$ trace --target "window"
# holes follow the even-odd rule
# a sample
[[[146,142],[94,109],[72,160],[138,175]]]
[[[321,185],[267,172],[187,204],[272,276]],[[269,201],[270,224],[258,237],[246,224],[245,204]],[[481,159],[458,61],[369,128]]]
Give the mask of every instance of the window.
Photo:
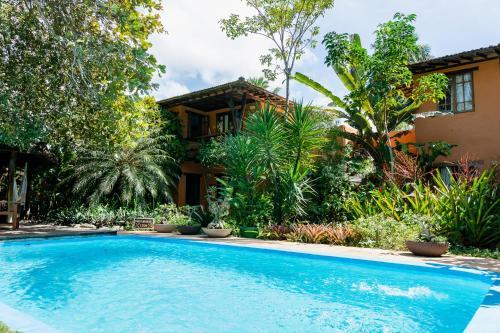
[[[232,114],[231,112],[225,112],[227,113],[223,113],[217,114],[216,118],[217,124],[217,133],[223,133],[234,130],[234,126]]]
[[[463,72],[448,76],[449,78],[448,89],[446,93],[446,97],[439,104],[439,110],[458,113],[473,111],[474,107],[473,98],[473,87],[472,72]]]
[[[200,195],[201,175],[195,174],[191,174],[187,173],[189,174],[185,174],[186,178],[186,188],[185,201],[186,205],[193,206],[199,205],[200,203]]]
[[[191,138],[201,137],[207,135],[208,135],[208,117],[196,113],[190,112],[188,113],[189,117],[189,130],[188,137]]]

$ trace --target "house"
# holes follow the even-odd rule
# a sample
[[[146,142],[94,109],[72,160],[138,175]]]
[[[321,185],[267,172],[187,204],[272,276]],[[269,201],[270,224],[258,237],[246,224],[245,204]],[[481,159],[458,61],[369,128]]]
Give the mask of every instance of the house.
[[[215,184],[215,178],[224,171],[219,168],[206,169],[197,161],[197,155],[200,143],[205,140],[236,131],[242,127],[246,116],[257,108],[257,103],[264,104],[268,101],[279,109],[283,109],[286,103],[284,98],[248,82],[243,77],[238,80],[210,88],[158,101],[160,107],[176,114],[180,119],[183,130],[183,136],[188,142],[189,147],[188,158],[181,166],[181,176],[174,199],[177,205],[206,205],[206,191],[209,186]]]
[[[491,166],[494,161],[500,161],[500,44],[496,45],[445,56],[414,64],[409,67],[415,76],[432,73],[445,73],[449,79],[449,88],[445,99],[437,103],[428,102],[420,108],[418,112],[445,111],[453,114],[432,117],[418,118],[415,122],[415,131],[417,144],[442,140],[457,145],[452,151],[452,155],[439,161],[455,162],[467,153],[481,169]]]

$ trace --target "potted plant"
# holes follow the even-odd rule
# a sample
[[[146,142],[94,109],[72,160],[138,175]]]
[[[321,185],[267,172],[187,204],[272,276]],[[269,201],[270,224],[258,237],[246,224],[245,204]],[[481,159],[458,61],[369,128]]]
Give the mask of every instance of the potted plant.
[[[158,223],[155,223],[154,228],[155,231],[161,233],[170,233],[174,232],[177,228],[178,224],[171,222],[175,219],[178,212],[177,208],[175,204],[170,204],[166,205],[162,205],[155,210],[158,216]],[[173,221],[176,222],[178,221]]]
[[[217,199],[215,193],[215,189],[211,188],[207,197],[208,203],[208,208],[210,213],[213,218],[211,222],[204,228],[202,228],[204,233],[211,238],[222,238],[226,237],[230,235],[233,229],[227,227],[226,223],[224,219],[229,215],[229,202],[226,197],[223,199]]]
[[[201,228],[201,225],[198,220],[194,218],[196,214],[197,207],[184,206],[179,213],[175,221],[178,225],[177,229],[181,234],[186,235],[195,235],[199,233]]]
[[[431,231],[430,225],[424,222],[425,219],[419,219],[418,221],[422,228],[422,230],[416,240],[407,240],[406,243],[407,248],[414,254],[419,256],[434,257],[438,257],[442,255],[447,252],[449,248],[449,244],[444,237],[435,236]]]

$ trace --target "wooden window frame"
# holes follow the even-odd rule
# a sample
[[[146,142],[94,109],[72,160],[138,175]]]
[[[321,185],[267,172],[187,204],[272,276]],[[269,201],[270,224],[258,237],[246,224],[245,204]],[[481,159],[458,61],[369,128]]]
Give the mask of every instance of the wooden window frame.
[[[439,102],[438,103],[438,109],[441,111],[445,111],[452,112],[455,114],[459,114],[473,112],[475,111],[475,103],[474,80],[474,72],[478,68],[472,68],[453,72],[443,73],[448,76],[449,84],[447,94],[450,94],[450,99],[446,98]],[[458,101],[456,95],[456,88],[457,86],[456,77],[465,74],[470,74],[471,96],[471,108],[463,111],[458,111]],[[464,97],[465,95],[465,82],[462,82],[462,91]],[[460,103],[465,103],[465,99],[464,101]],[[445,108],[449,106],[449,109]]]
[[[234,131],[234,121],[233,115],[231,111],[227,111],[229,112],[225,112],[217,113],[216,116],[216,129],[218,134],[222,134]],[[226,117],[227,115],[228,119],[228,127],[226,130],[220,131],[219,128],[219,124],[220,118]],[[232,126],[233,128],[231,128],[231,124]]]

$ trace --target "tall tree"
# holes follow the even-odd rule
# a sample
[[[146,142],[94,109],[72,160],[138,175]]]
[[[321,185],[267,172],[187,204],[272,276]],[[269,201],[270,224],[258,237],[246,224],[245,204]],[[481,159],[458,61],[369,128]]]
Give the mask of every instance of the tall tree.
[[[2,0],[0,7],[0,141],[23,148],[40,141],[73,148],[92,144],[99,145],[109,141],[119,129],[119,119],[123,118],[123,107],[135,107],[135,100],[155,87],[150,81],[155,72],[164,70],[148,52],[151,45],[148,41],[149,34],[163,31],[157,11],[161,8],[159,0],[70,0],[66,1],[46,0]]]
[[[418,52],[418,40],[413,23],[416,17],[415,15],[396,14],[392,20],[380,25],[375,33],[376,37],[373,46],[374,51],[371,55],[362,45],[359,35],[340,34],[333,32],[327,34],[323,41],[327,51],[325,62],[327,66],[333,68],[337,75],[349,92],[344,98],[339,97],[319,83],[301,73],[296,73],[295,79],[330,98],[337,111],[347,120],[348,124],[356,129],[356,134],[340,130],[339,135],[351,140],[363,148],[371,155],[378,166],[383,167],[388,164],[392,168],[394,160],[392,152],[390,132],[395,130],[402,122],[412,122],[415,111],[426,101],[437,101],[444,98],[447,87],[447,77],[442,74],[423,75],[415,79],[408,67],[411,54]]]
[[[247,79],[247,83],[248,82],[258,87],[268,90],[270,89],[270,85],[268,80],[264,77],[251,77]],[[279,86],[271,90],[274,94],[278,94],[280,90]]]
[[[221,27],[228,37],[232,39],[251,34],[262,36],[272,41],[273,46],[267,54],[262,55],[260,59],[262,65],[266,67],[263,71],[266,78],[274,81],[279,74],[283,74],[285,78],[286,115],[288,116],[290,87],[289,86],[295,64],[304,54],[307,48],[316,46],[315,38],[319,33],[319,27],[314,25],[317,19],[323,16],[326,10],[333,7],[334,0],[244,0],[247,5],[255,11],[255,15],[242,18],[236,14],[232,14],[226,19],[220,21]]]

